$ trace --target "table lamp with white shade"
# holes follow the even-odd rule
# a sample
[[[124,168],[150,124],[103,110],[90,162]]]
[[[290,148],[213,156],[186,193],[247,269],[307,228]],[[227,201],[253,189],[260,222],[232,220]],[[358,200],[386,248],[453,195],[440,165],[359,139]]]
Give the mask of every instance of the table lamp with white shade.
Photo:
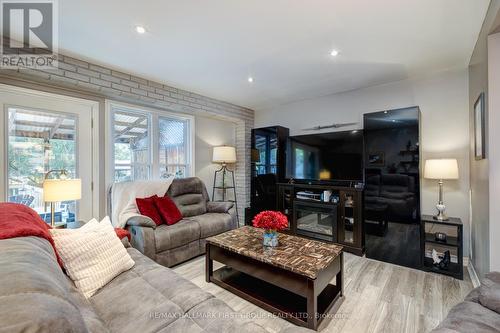
[[[67,171],[63,170],[51,170],[46,175],[43,184],[43,201],[50,204],[51,208],[51,226],[55,228],[55,203],[57,202],[77,200],[81,199],[81,179],[71,179],[67,178]],[[59,179],[49,179],[48,177],[54,173],[59,173]]]
[[[436,207],[439,213],[433,218],[439,221],[447,221],[448,219],[445,213],[445,206],[443,200],[443,180],[453,180],[459,178],[458,163],[456,159],[430,159],[425,162],[424,178],[429,179],[433,179],[438,180],[439,190],[439,196],[438,203]]]
[[[234,171],[232,171],[227,168],[227,164],[231,164],[236,163],[236,151],[235,147],[229,146],[217,146],[213,148],[213,154],[212,159],[213,163],[221,164],[221,168],[219,170],[215,171],[212,198],[213,201],[218,201],[215,198],[215,193],[216,189],[221,190],[222,192],[222,201],[233,201],[237,210],[236,194],[235,185]],[[226,200],[226,190],[233,190],[234,200]],[[232,183],[229,187],[226,182],[226,174],[230,173],[232,178]],[[222,175],[222,181],[221,186],[216,186],[217,177],[218,173]]]

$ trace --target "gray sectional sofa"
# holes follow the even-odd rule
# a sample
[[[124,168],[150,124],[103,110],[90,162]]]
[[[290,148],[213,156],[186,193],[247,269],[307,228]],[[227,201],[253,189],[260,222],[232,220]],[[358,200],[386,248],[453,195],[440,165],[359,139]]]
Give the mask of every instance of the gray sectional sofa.
[[[481,285],[470,292],[463,302],[458,304],[452,308],[447,316],[440,325],[431,332],[436,333],[450,333],[454,332],[467,333],[483,333],[500,332],[500,272],[492,272],[487,274],[482,281]]]
[[[0,332],[48,332],[52,333],[69,332],[92,332],[101,333],[112,332],[129,333],[170,332],[181,333],[214,332],[221,333],[268,332],[252,321],[239,315],[223,302],[167,268],[157,264],[133,248],[128,247],[127,251],[135,262],[135,267],[119,275],[88,300],[81,295],[59,266],[50,243],[43,239],[35,237],[20,237],[0,241]],[[297,328],[297,332],[306,330]]]
[[[150,218],[143,216],[130,218],[126,225],[132,236],[131,244],[143,254],[164,266],[170,267],[184,261],[205,253],[205,238],[233,229],[237,227],[237,213],[232,202],[211,202],[204,183],[198,178],[193,178],[175,179],[171,185],[167,193],[176,204],[183,216],[182,220],[173,225],[163,225],[157,226]]]

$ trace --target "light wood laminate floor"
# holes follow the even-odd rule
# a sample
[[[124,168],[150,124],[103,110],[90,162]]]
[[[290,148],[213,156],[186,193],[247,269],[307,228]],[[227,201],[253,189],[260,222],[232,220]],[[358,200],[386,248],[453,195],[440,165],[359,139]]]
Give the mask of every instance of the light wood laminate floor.
[[[352,255],[345,252],[345,297],[334,317],[323,322],[319,328],[319,332],[397,332],[428,332],[433,328],[444,318],[451,307],[462,300],[473,287],[466,270],[464,270],[464,280],[460,281],[447,276],[430,273]],[[292,324],[280,318],[274,317],[264,310],[221,288],[212,283],[205,283],[205,260],[203,255],[173,268],[178,273],[216,297],[224,301],[236,311],[254,316],[257,323],[264,327],[270,332],[277,332],[284,327]],[[220,264],[214,262],[214,269],[220,268]]]

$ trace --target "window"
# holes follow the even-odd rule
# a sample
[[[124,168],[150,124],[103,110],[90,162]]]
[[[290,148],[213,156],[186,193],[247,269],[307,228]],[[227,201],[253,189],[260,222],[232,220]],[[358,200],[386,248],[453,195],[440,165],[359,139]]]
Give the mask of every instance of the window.
[[[295,148],[295,177],[300,178],[304,178],[304,150],[299,148]]]
[[[149,130],[150,116],[146,114],[125,110],[117,109],[113,114],[113,118],[114,164],[114,181],[118,182],[136,180],[144,180],[150,178],[151,164],[150,139]]]
[[[188,120],[182,120],[174,118],[159,116],[159,140],[158,144],[159,154],[160,178],[166,178],[174,175],[178,178],[189,176],[188,167],[188,160],[187,156],[188,150],[187,144],[188,140],[189,124]]]
[[[113,170],[111,178],[113,182],[166,178],[172,176],[179,178],[188,177],[192,175],[193,140],[192,139],[194,120],[191,116],[180,115],[115,103],[110,103],[110,117],[112,125],[112,162]]]

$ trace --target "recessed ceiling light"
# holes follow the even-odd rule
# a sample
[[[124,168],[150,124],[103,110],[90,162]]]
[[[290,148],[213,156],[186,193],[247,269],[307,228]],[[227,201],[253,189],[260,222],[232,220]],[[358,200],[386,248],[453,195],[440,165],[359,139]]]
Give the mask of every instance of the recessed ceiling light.
[[[248,82],[251,83],[254,81],[253,77],[248,77]]]
[[[339,54],[339,51],[336,50],[332,50],[330,53],[330,55],[335,57],[336,56]]]
[[[144,34],[146,31],[145,27],[141,26],[136,26],[135,28],[136,32],[140,34]]]

